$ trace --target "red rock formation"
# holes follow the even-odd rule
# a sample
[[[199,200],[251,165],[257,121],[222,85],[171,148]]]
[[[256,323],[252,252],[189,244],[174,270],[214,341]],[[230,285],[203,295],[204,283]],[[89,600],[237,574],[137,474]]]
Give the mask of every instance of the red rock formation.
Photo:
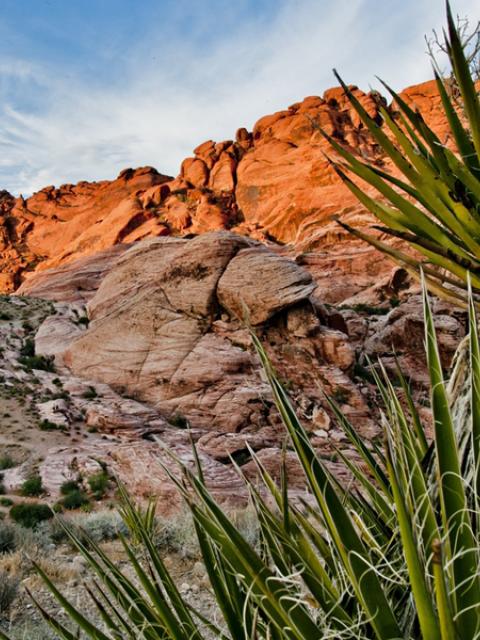
[[[32,272],[58,266],[121,243],[130,243],[146,237],[195,234],[227,228],[260,240],[271,238],[283,243],[294,243],[298,250],[314,251],[313,270],[331,273],[332,263],[346,262],[355,275],[360,273],[363,287],[372,284],[386,265],[386,261],[370,260],[368,276],[365,267],[373,250],[353,241],[331,219],[331,214],[339,214],[358,227],[372,222],[330,167],[325,155],[332,151],[315,126],[319,125],[349,148],[369,160],[385,165],[385,159],[364,127],[340,87],[326,90],[323,97],[311,96],[285,110],[261,118],[250,133],[244,127],[237,131],[235,139],[217,143],[210,140],[198,146],[193,156],[183,161],[178,179],[170,179],[150,167],[123,170],[116,180],[46,187],[26,200],[13,197],[6,192],[0,193],[0,290],[12,291]],[[434,83],[428,82],[405,90],[402,95],[409,102],[419,108],[443,140],[448,138],[448,132]],[[379,118],[379,107],[386,102],[377,92],[365,93],[352,86],[353,91],[372,117]],[[337,280],[337,287],[352,286],[353,278],[349,282]],[[339,296],[333,292],[328,298],[335,300]],[[358,291],[354,286],[349,295]]]

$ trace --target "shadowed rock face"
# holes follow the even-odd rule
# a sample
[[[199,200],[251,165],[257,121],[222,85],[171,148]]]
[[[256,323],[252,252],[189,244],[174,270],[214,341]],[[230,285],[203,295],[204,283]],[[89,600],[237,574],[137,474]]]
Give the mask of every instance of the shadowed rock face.
[[[162,175],[150,167],[123,170],[116,180],[45,188],[27,199],[13,197],[6,192],[0,193],[0,291],[13,291],[33,272],[62,265],[123,243],[129,244],[143,238],[206,233],[215,230],[227,229],[259,240],[274,239],[283,243],[294,243],[300,251],[316,250],[315,263],[320,265],[319,274],[329,269],[338,275],[336,288],[350,287],[350,295],[356,294],[355,281],[360,277],[362,286],[372,284],[377,276],[388,268],[385,260],[371,259],[373,251],[352,239],[331,220],[332,214],[341,215],[346,222],[360,227],[369,225],[371,220],[352,195],[340,182],[324,156],[332,151],[315,126],[320,126],[348,148],[384,168],[391,169],[339,87],[326,91],[322,97],[312,96],[282,111],[261,118],[249,133],[244,127],[238,130],[235,139],[218,143],[207,141],[196,148],[192,157],[184,159],[177,179]],[[428,123],[433,126],[442,141],[449,137],[434,82],[408,88],[401,97],[420,109]],[[379,106],[385,102],[377,93],[364,93],[354,87],[354,94],[373,117],[379,118]],[[355,278],[345,279],[337,266],[341,261],[350,264]],[[332,291],[330,300],[338,299],[338,294]]]

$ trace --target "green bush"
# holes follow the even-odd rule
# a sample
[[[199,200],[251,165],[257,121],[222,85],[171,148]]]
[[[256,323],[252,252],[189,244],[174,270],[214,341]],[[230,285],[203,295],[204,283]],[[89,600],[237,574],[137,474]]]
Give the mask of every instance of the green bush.
[[[64,430],[64,426],[53,422],[47,419],[43,419],[38,425],[40,430],[45,431],[60,431]]]
[[[128,535],[128,528],[125,524],[120,516],[117,512],[107,511],[100,511],[76,517],[74,523],[78,530],[96,542],[101,542],[115,539],[121,534],[125,536]]]
[[[61,503],[65,509],[69,510],[73,510],[78,509],[84,506],[89,504],[89,499],[87,495],[83,491],[79,490],[74,490],[67,494],[63,499]]]
[[[27,338],[24,342],[20,350],[20,352],[21,356],[26,357],[33,357],[35,354],[35,343],[33,339],[31,338]]]
[[[33,356],[20,356],[19,361],[27,371],[38,370],[43,370],[49,372],[55,372],[54,357],[47,357],[40,355],[35,355]]]
[[[44,521],[51,519],[53,515],[52,509],[47,504],[39,503],[34,503],[30,504],[26,503],[22,503],[12,506],[9,512],[10,517],[16,522],[22,526],[28,528],[34,528],[39,524]]]
[[[189,423],[186,417],[179,413],[175,413],[170,417],[168,421],[170,425],[174,426],[181,429],[185,429],[189,427]]]
[[[21,486],[20,492],[22,496],[29,497],[38,497],[44,493],[41,476],[37,475],[32,475],[23,482]]]
[[[67,495],[73,492],[81,490],[78,482],[73,480],[69,480],[62,483],[62,484],[60,488],[60,493],[63,495]]]
[[[11,498],[3,497],[4,496],[0,497],[0,506],[8,507],[12,505],[13,504],[13,500],[9,499]]]
[[[0,471],[9,469],[15,467],[17,464],[13,458],[8,454],[4,454],[0,456]]]
[[[97,500],[102,498],[105,494],[108,488],[109,482],[109,476],[105,471],[101,471],[87,478],[87,482],[92,492]]]
[[[98,397],[97,391],[96,390],[93,386],[89,386],[87,390],[81,395],[85,399],[94,399]]]

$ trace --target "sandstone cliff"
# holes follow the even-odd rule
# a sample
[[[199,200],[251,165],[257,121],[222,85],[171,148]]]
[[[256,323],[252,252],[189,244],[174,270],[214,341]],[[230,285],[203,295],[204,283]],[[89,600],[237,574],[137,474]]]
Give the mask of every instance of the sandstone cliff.
[[[160,174],[153,168],[126,169],[113,181],[46,187],[27,199],[15,198],[6,192],[0,193],[0,291],[13,291],[33,272],[61,265],[121,243],[130,243],[147,237],[192,235],[214,230],[227,229],[260,240],[271,239],[281,243],[295,244],[298,250],[316,250],[315,261],[321,260],[322,272],[329,260],[349,262],[354,275],[360,275],[366,285],[365,270],[371,250],[350,240],[344,244],[345,234],[330,218],[332,214],[340,214],[348,221],[361,226],[369,223],[370,219],[333,172],[325,156],[330,150],[313,123],[319,125],[350,149],[380,166],[385,165],[385,159],[349,104],[342,90],[334,87],[320,96],[309,97],[285,110],[261,118],[250,132],[243,128],[239,129],[234,140],[219,142],[207,141],[197,147],[193,156],[184,160],[178,177],[174,179]],[[430,82],[404,90],[403,97],[417,106],[443,139],[448,136],[434,84]],[[371,115],[378,119],[378,108],[386,101],[377,93],[364,93],[355,87],[354,92]],[[372,282],[386,263],[376,260],[368,263],[369,277]],[[347,283],[340,279],[336,284],[337,288]],[[352,245],[356,255],[352,264]]]

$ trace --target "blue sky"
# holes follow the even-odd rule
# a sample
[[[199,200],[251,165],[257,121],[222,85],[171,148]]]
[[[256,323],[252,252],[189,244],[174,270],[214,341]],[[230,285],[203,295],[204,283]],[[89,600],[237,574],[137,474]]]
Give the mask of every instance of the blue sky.
[[[423,35],[443,25],[444,6],[441,0],[179,0],[1,0],[0,23],[0,187],[25,195],[49,184],[115,177],[123,167],[149,164],[176,176],[180,161],[205,139],[230,139],[239,125],[251,128],[258,117],[283,108],[305,96],[320,94],[334,82],[330,69],[337,66],[346,80],[367,89],[378,74],[398,89],[430,77]],[[473,19],[480,17],[479,0],[452,0],[454,10]]]

